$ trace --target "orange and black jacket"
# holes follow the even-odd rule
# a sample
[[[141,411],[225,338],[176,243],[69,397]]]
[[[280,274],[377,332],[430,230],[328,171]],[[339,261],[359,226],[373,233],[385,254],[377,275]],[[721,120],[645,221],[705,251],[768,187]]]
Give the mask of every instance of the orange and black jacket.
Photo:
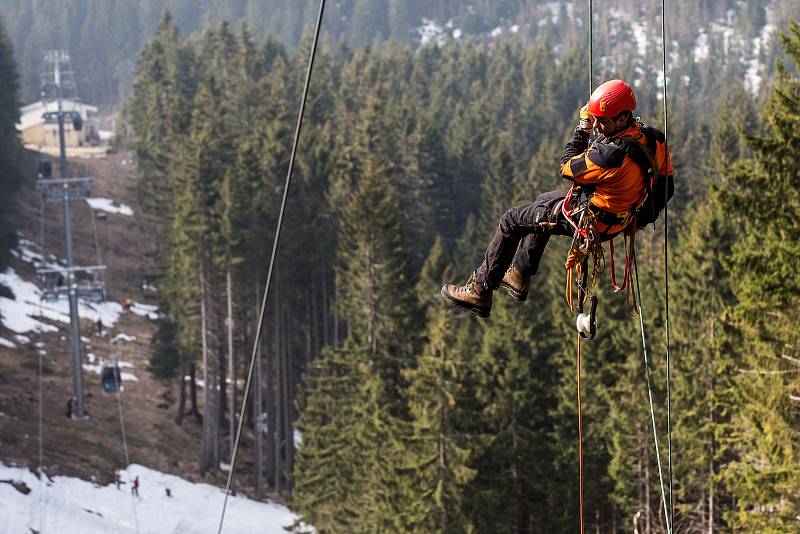
[[[646,183],[643,169],[629,154],[625,147],[625,139],[637,142],[646,147],[649,145],[656,147],[652,152],[659,175],[672,177],[673,171],[670,156],[663,133],[654,128],[635,121],[631,126],[609,138],[600,134],[590,144],[588,133],[577,127],[565,148],[561,160],[561,173],[564,178],[569,179],[591,192],[590,203],[606,214],[617,218],[621,221],[626,221],[631,213],[643,203],[652,184]],[[645,128],[649,133],[645,135]]]

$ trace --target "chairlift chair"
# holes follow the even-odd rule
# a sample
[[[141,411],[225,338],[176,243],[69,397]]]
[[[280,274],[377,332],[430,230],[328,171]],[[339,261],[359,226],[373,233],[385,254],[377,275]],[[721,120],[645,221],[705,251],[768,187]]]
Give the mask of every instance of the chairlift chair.
[[[93,302],[101,302],[106,299],[105,284],[104,280],[105,266],[90,266],[86,267],[71,268],[75,278],[75,287],[78,297]],[[69,296],[68,273],[70,269],[66,268],[59,269],[40,269],[36,272],[43,286],[41,299],[45,301],[55,301]]]
[[[101,382],[102,388],[105,393],[118,393],[121,388],[121,372],[119,366],[115,363],[113,364],[107,363],[102,366],[101,373]]]

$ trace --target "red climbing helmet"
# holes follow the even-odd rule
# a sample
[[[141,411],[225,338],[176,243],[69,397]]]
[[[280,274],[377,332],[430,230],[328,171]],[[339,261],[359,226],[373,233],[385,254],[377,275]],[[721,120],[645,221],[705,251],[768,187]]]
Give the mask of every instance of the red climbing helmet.
[[[634,111],[637,106],[636,98],[630,85],[624,81],[617,79],[613,79],[606,82],[597,87],[591,95],[588,104],[588,110],[591,115],[601,117],[614,117],[624,111]]]

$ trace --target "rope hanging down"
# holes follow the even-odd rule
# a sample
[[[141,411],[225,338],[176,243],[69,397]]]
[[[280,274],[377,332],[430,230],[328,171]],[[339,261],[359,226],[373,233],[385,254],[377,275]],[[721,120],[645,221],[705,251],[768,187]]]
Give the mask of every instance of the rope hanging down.
[[[317,48],[325,4],[325,0],[321,0],[304,85],[303,93],[294,136],[291,154],[279,214],[276,231],[267,273],[267,278],[261,304],[254,343],[243,397],[244,401],[241,408],[225,491],[225,496],[218,529],[218,534],[222,533],[226,508],[236,465],[236,461],[243,425],[245,418],[247,401],[252,383],[257,352],[260,342],[265,314],[283,222],[288,195],[290,188],[295,158],[302,125],[312,71]]]
[[[667,424],[669,489],[667,501],[654,409],[652,389],[639,284],[638,269],[632,235],[626,255],[625,274],[623,284],[618,287],[614,278],[613,240],[611,244],[612,282],[616,291],[621,291],[629,280],[629,261],[632,256],[636,285],[635,292],[629,282],[629,296],[633,300],[635,312],[639,317],[642,338],[643,360],[657,462],[661,495],[668,534],[673,534],[674,507],[671,425],[671,380],[669,303],[668,234],[668,206],[665,202],[664,211],[664,264],[666,352]],[[579,334],[578,340],[577,363],[579,453],[580,533],[584,533],[584,493],[583,482],[581,364],[581,339]],[[668,113],[666,27],[666,0],[662,0],[661,5],[663,103],[665,146],[668,146]],[[589,90],[591,95],[593,76],[593,0],[589,0],[588,28],[589,32]],[[568,271],[568,303],[572,304],[571,273]],[[573,225],[576,232],[574,241],[582,237],[586,238],[579,227]],[[668,192],[669,182],[665,181],[665,199],[669,198]],[[566,198],[571,196],[572,189]],[[562,208],[566,207],[566,201]]]
[[[670,356],[670,333],[669,310],[669,277],[668,254],[669,249],[668,240],[668,202],[664,203],[664,277],[665,299],[665,326],[666,362],[667,413],[668,456],[669,484],[669,510],[668,523],[672,528],[674,519],[673,478],[671,424],[671,380],[670,371],[671,367]],[[666,40],[666,0],[662,0],[661,4],[662,12],[662,47],[663,95],[664,126],[665,147],[668,147],[667,61]],[[668,181],[665,180],[665,199],[668,199]]]
[[[641,302],[641,296],[639,282],[638,267],[635,250],[634,248],[633,255],[633,261],[636,285],[636,291],[635,300],[639,318],[641,332],[643,353],[643,362],[645,370],[645,375],[653,433],[656,455],[660,487],[661,497],[665,514],[667,534],[672,534],[672,525],[671,516],[669,512],[664,485],[664,479],[654,409],[652,388],[651,384],[650,367],[648,356]]]

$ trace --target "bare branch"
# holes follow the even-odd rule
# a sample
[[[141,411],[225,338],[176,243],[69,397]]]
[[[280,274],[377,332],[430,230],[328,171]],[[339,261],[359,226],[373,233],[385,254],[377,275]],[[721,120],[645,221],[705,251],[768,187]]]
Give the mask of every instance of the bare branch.
[[[772,375],[796,373],[800,372],[800,369],[782,370],[777,370],[771,371],[765,370],[747,369],[743,369],[739,368],[737,372],[744,374]]]

